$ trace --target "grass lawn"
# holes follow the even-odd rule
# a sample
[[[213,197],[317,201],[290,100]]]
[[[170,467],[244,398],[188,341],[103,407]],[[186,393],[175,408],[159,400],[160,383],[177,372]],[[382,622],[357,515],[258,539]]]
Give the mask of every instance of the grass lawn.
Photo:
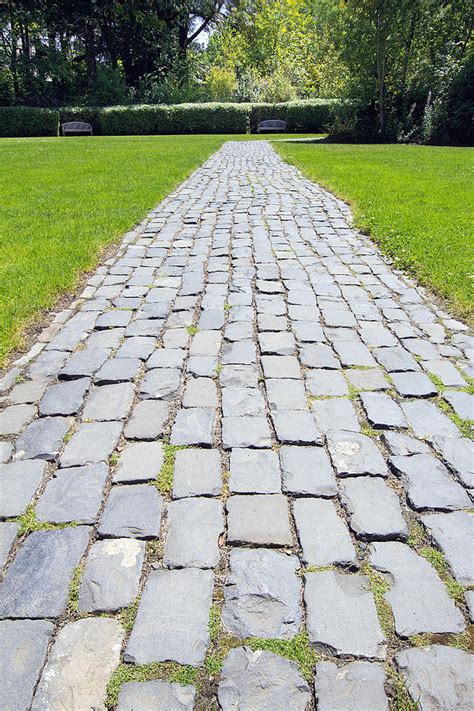
[[[357,225],[372,235],[385,253],[394,258],[398,266],[416,275],[420,281],[447,299],[456,314],[472,319],[474,313],[472,285],[474,241],[472,228],[474,201],[473,178],[474,150],[466,148],[389,145],[349,145],[318,143],[296,143],[284,142],[273,144],[284,159],[300,168],[307,177],[323,185],[352,205]]]
[[[97,263],[103,247],[117,240],[121,235],[145,216],[147,212],[228,139],[245,139],[249,136],[204,135],[200,136],[160,136],[69,138],[0,139],[0,189],[2,208],[0,215],[0,368],[13,349],[21,345],[23,329],[44,309],[51,308],[60,294],[75,287],[82,272],[91,268]],[[255,139],[270,136],[251,136]]]

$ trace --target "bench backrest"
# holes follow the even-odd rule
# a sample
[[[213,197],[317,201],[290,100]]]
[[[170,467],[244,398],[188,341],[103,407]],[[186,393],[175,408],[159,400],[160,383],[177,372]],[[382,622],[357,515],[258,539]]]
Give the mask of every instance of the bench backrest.
[[[286,122],[282,120],[274,119],[270,120],[266,120],[259,123],[259,128],[286,128]]]
[[[80,131],[85,130],[83,131],[88,131],[92,129],[91,124],[85,122],[77,121],[73,121],[71,122],[67,122],[62,124],[62,130]]]

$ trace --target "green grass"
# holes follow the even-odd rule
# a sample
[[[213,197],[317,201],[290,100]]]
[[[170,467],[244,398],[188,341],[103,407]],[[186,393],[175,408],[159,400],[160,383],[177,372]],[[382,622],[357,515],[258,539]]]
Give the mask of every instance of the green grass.
[[[472,295],[473,249],[472,223],[474,201],[473,178],[474,150],[467,148],[435,147],[395,145],[345,145],[316,142],[307,144],[285,142],[273,144],[284,159],[300,168],[309,178],[320,183],[352,205],[357,225],[375,238],[385,253],[394,258],[397,266],[414,274],[426,285],[448,300],[452,309],[459,315],[473,319],[474,311]]]
[[[0,190],[2,206],[0,221],[0,368],[12,350],[21,346],[25,327],[34,322],[41,311],[52,307],[60,294],[76,288],[81,273],[96,266],[104,247],[112,243],[139,221],[164,197],[228,139],[286,138],[284,134],[272,136],[239,136],[211,135],[191,136],[73,137],[67,138],[0,139]]]

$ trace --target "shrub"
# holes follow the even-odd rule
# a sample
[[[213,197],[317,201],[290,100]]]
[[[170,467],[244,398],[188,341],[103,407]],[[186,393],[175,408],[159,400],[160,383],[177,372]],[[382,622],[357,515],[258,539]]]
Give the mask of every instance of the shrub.
[[[311,133],[324,132],[332,122],[337,104],[335,100],[329,99],[325,100],[304,100],[273,104],[252,104],[250,110],[250,124],[251,132],[256,132],[261,121],[269,119],[280,119],[286,121],[288,132]]]
[[[161,105],[139,105],[135,106],[121,106],[111,107],[99,110],[100,132],[105,135],[145,135],[168,134],[173,133],[171,114],[172,107]]]
[[[55,110],[25,107],[0,107],[0,137],[22,137],[45,136],[58,136],[59,112]]]

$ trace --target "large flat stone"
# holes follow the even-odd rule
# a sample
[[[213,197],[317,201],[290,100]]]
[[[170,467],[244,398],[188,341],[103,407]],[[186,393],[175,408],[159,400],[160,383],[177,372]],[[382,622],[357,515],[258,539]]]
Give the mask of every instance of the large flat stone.
[[[223,623],[229,632],[243,638],[251,636],[291,639],[298,631],[301,623],[300,595],[301,587],[297,572],[300,563],[296,557],[265,549],[234,549],[230,555],[230,572],[224,590],[225,604],[222,616]]]
[[[6,464],[0,465],[0,487],[1,491],[0,502],[0,517],[4,518],[18,516],[23,514],[38,488],[46,471],[46,463],[41,461],[27,460],[25,461],[17,461]]]
[[[394,489],[386,485],[383,480],[377,477],[353,477],[344,479],[341,485],[341,497],[350,517],[350,526],[358,538],[365,540],[387,540],[400,538],[405,539],[408,534],[408,525],[403,517],[399,499]]]
[[[82,423],[66,445],[60,460],[61,466],[66,467],[77,466],[102,462],[107,461],[116,446],[122,430],[122,424],[118,422],[96,422],[94,423]]]
[[[347,526],[343,520],[337,513],[335,506],[331,501],[313,498],[299,498],[294,503],[294,516],[298,536],[302,550],[302,560],[307,565],[325,566],[334,564],[355,565],[357,560],[355,550]]]
[[[127,382],[98,386],[90,392],[85,404],[82,415],[82,419],[88,421],[108,421],[125,419],[128,415],[132,406],[134,395],[134,384]]]
[[[307,711],[311,700],[310,688],[301,676],[295,663],[275,654],[265,651],[253,651],[246,647],[230,650],[222,670],[222,679],[219,685],[218,692],[219,707],[224,711],[230,711],[236,709],[251,709],[255,711],[267,709],[290,709],[294,711]]]
[[[41,415],[53,416],[56,415],[72,415],[77,413],[81,407],[86,393],[90,385],[90,378],[79,378],[79,379],[66,382],[61,382],[49,386],[46,390],[39,404],[39,411]]]
[[[175,568],[187,567],[212,568],[219,563],[219,537],[224,533],[224,520],[222,503],[216,499],[202,498],[184,498],[169,504],[167,514],[167,532],[164,551],[163,563],[166,567]]]
[[[104,710],[107,684],[113,672],[119,663],[121,646],[125,632],[116,620],[100,618],[88,618],[69,623],[59,631],[40,680],[32,706],[32,711],[84,711],[90,709]]]
[[[222,488],[221,463],[221,458],[218,450],[200,449],[193,448],[188,450],[178,450],[175,454],[173,485],[172,494],[174,499],[198,496],[219,496]]]
[[[82,523],[95,523],[102,500],[102,495],[108,471],[106,464],[102,463],[93,465],[57,470],[54,478],[49,481],[43,494],[39,500],[36,509],[37,520],[55,523],[77,522]]]
[[[165,424],[168,418],[169,412],[169,403],[163,401],[145,400],[136,404],[132,412],[131,418],[125,428],[124,434],[127,439],[136,440],[154,440],[163,436]]]
[[[157,368],[147,372],[140,386],[140,397],[143,399],[154,399],[169,400],[174,398],[179,394],[181,386],[181,371],[177,368]]]
[[[333,430],[342,430],[347,431],[360,432],[360,427],[356,412],[350,400],[346,398],[330,398],[326,399],[313,401],[311,408],[315,416],[316,422],[321,432],[327,433]]]
[[[328,661],[320,661],[316,666],[314,686],[317,702],[318,711],[370,711],[388,711],[388,700],[384,688],[385,675],[382,663],[362,661],[353,661],[340,666]]]
[[[307,611],[307,624],[310,642],[312,646],[323,651],[328,651],[336,655],[351,655],[384,660],[386,653],[386,643],[377,616],[374,600],[370,590],[368,577],[360,575],[345,575],[329,570],[306,574],[304,595]]]
[[[468,487],[474,488],[474,442],[465,438],[457,437],[437,436],[432,439],[433,446],[450,468],[456,473],[463,484]]]
[[[371,426],[382,429],[393,428],[406,428],[407,424],[400,406],[390,397],[385,393],[363,392],[360,397],[367,416],[367,420]]]
[[[216,411],[212,408],[204,408],[193,407],[179,410],[172,428],[170,441],[172,445],[200,445],[211,446],[213,442],[216,417]]]
[[[17,434],[32,420],[36,413],[37,409],[35,405],[27,404],[18,404],[6,408],[0,412],[0,436]]]
[[[406,679],[407,686],[410,696],[422,711],[442,710],[447,711],[468,710],[474,706],[474,666],[472,662],[472,655],[460,649],[438,645],[433,645],[425,648],[414,648],[402,650],[396,654],[395,659],[398,667]]]
[[[143,484],[113,487],[108,498],[98,529],[99,535],[103,537],[112,537],[116,538],[125,537],[144,539],[155,538],[159,536],[162,504],[162,499],[155,487]]]
[[[44,661],[49,641],[52,635],[54,624],[45,620],[5,620],[0,623],[0,706],[3,711],[26,711],[30,708],[34,689],[40,674]]]
[[[315,496],[330,497],[337,494],[337,486],[330,460],[325,450],[321,447],[307,447],[285,446],[280,448],[279,452],[282,470],[283,490],[295,496]]]
[[[455,577],[461,584],[466,586],[474,584],[474,516],[464,510],[451,513],[445,514],[429,514],[422,516],[423,523],[429,530],[436,543],[443,553]]]
[[[254,447],[252,448],[266,448],[271,446],[271,432],[266,418],[262,416],[257,417],[251,416],[247,416],[235,417],[222,417],[222,441],[225,449]]]
[[[372,566],[382,572],[389,573],[391,577],[390,590],[383,596],[391,606],[395,620],[395,627],[397,634],[403,637],[424,633],[461,633],[465,627],[463,616],[449,596],[444,585],[429,562],[418,555],[407,545],[396,542],[385,543],[374,543],[370,559]]]
[[[68,600],[68,588],[74,569],[79,563],[88,543],[90,528],[82,526],[34,532],[28,536],[7,571],[4,579],[0,586],[0,617],[23,618],[57,618],[64,613]]]
[[[311,412],[300,410],[288,411],[280,411],[272,413],[272,418],[277,438],[279,442],[286,444],[299,444],[303,445],[322,444],[323,442],[321,434],[317,428],[314,416]]]
[[[233,493],[261,493],[269,494],[281,492],[281,479],[278,455],[274,451],[236,448],[231,451],[230,464],[229,489]]]
[[[114,611],[132,604],[138,592],[139,582],[145,554],[145,542],[132,539],[112,539],[95,542],[89,552],[81,584],[78,605],[78,609],[82,612],[91,612]]]
[[[327,434],[329,452],[337,474],[342,477],[347,476],[370,475],[383,477],[388,475],[387,465],[381,453],[369,437],[356,433],[340,431],[332,431]]]
[[[54,461],[63,447],[64,439],[73,421],[69,418],[57,417],[45,417],[34,420],[26,429],[16,442],[16,456],[25,459],[43,459],[49,461]]]
[[[455,424],[431,402],[426,402],[422,400],[406,401],[401,406],[409,425],[410,425],[417,436],[431,441],[436,436],[446,436],[455,437],[459,436],[459,431]]]
[[[164,571],[153,571],[148,578],[140,603],[137,616],[124,655],[125,661],[137,664],[143,664],[152,662],[175,661],[180,664],[189,664],[198,666],[203,664],[209,640],[208,624],[213,585],[213,575],[210,570],[188,569]]]
[[[17,536],[20,527],[17,522],[0,522],[0,571],[3,567],[7,560]]]
[[[293,542],[290,525],[288,503],[285,496],[278,494],[270,495],[238,495],[232,496],[227,500],[228,524],[228,541],[231,545],[244,543],[257,545],[278,546],[292,546]]]
[[[120,689],[116,711],[193,711],[196,690],[193,686],[157,680],[156,681],[134,682],[125,682]]]
[[[450,476],[448,471],[442,463],[430,454],[416,454],[406,457],[396,456],[390,458],[389,462],[406,486],[408,499],[411,505],[417,510],[431,509],[450,510],[463,508],[470,505],[469,496],[462,486]]]
[[[155,479],[159,473],[163,464],[163,447],[161,443],[157,442],[144,442],[127,445],[121,452],[120,456],[114,476],[114,482],[127,483],[133,483],[151,481]]]

